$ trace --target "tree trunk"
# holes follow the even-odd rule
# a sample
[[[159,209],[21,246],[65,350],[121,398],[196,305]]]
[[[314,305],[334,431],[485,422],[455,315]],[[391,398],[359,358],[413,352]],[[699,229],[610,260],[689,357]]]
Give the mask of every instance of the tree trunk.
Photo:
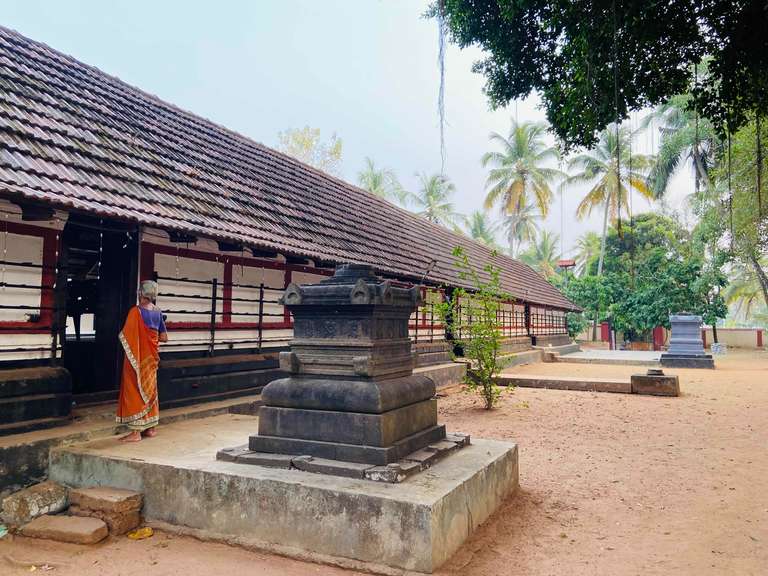
[[[702,162],[700,154],[697,149],[694,153],[694,162],[697,176],[703,181],[705,188],[708,192],[711,188],[710,180]]]
[[[605,254],[606,245],[607,227],[609,208],[610,199],[606,198],[602,231],[601,246],[598,264],[598,268],[597,275],[598,277],[602,275],[602,272]]]
[[[712,323],[713,339],[714,343],[719,343],[717,329],[716,325],[716,321]]]
[[[756,273],[757,278],[762,290],[763,296],[767,307],[768,305],[768,277],[765,272],[762,268],[759,261],[754,253],[750,253],[748,257]]]
[[[602,272],[605,254],[606,245],[607,227],[609,208],[609,198],[606,199],[604,214],[601,243],[600,253],[599,257],[597,275],[599,278],[602,274]],[[592,337],[593,341],[597,341],[597,327],[599,319],[599,311],[596,307],[594,322],[593,320],[593,335]]]

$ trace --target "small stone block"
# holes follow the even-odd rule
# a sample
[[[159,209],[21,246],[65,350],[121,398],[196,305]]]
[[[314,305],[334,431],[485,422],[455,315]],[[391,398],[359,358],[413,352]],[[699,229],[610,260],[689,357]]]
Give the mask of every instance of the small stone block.
[[[139,493],[127,490],[107,487],[95,487],[91,488],[75,489],[70,491],[70,503],[81,508],[106,512],[122,512],[137,511],[141,509],[143,502],[143,496]]]
[[[344,477],[357,478],[364,478],[365,471],[373,467],[372,465],[317,458],[309,456],[301,456],[292,459],[293,467],[303,471]]]
[[[47,481],[16,492],[2,500],[2,517],[4,522],[13,526],[20,526],[41,515],[59,512],[65,509],[68,503],[68,489],[52,481]]]
[[[426,451],[427,450],[439,453],[442,456],[446,455],[452,451],[459,449],[461,447],[457,443],[445,440],[430,445],[426,447]]]
[[[439,453],[430,450],[422,449],[407,455],[403,460],[408,461],[417,462],[423,466],[421,467],[428,467],[432,465],[439,457]]]
[[[633,394],[664,396],[680,396],[679,378],[675,375],[640,375],[631,375],[631,386]]]
[[[109,533],[113,535],[122,535],[138,527],[141,522],[141,518],[139,510],[135,510],[123,512],[94,510],[79,507],[76,504],[69,507],[68,513],[73,516],[97,518],[105,522],[108,527]]]
[[[446,440],[455,443],[461,447],[468,446],[470,443],[470,435],[461,433],[450,433],[446,435]]]
[[[236,462],[238,457],[250,452],[247,444],[239,446],[230,448],[226,448],[218,451],[216,456],[217,460],[231,462]]]
[[[268,467],[288,469],[291,468],[292,460],[296,457],[290,455],[248,451],[236,457],[235,462],[243,464],[248,464]]]
[[[106,538],[109,532],[106,523],[100,519],[88,517],[43,515],[39,517],[22,527],[21,532],[24,536],[78,544],[94,544]]]
[[[407,477],[417,473],[422,470],[422,465],[417,462],[402,461],[394,464],[389,464],[388,466],[398,469],[399,473],[405,477]]]
[[[406,477],[400,470],[399,467],[390,464],[386,466],[375,466],[367,469],[364,473],[364,478],[373,481],[389,483],[397,483]]]

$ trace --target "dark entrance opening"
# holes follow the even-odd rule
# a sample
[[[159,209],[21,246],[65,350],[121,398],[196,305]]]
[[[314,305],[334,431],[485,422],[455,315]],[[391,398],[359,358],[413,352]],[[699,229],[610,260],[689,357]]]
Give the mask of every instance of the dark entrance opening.
[[[123,357],[118,335],[128,310],[135,304],[138,278],[138,233],[135,226],[99,218],[71,214],[64,229],[61,262],[66,280],[66,304],[67,328],[63,343],[63,364],[72,374],[74,393],[79,404],[113,400],[118,389]]]

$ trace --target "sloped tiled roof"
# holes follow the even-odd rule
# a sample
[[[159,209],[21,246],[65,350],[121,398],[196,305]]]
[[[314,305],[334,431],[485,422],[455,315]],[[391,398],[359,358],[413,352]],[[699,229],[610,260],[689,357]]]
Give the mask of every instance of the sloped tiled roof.
[[[0,193],[159,227],[261,247],[328,262],[354,262],[371,264],[382,274],[417,280],[433,258],[438,262],[429,277],[433,282],[462,285],[453,267],[451,249],[462,244],[478,268],[490,261],[500,269],[504,288],[517,299],[564,309],[576,309],[562,294],[528,266],[504,255],[493,256],[485,246],[424,220],[369,193],[242,136],[145,93],[117,79],[0,26]]]

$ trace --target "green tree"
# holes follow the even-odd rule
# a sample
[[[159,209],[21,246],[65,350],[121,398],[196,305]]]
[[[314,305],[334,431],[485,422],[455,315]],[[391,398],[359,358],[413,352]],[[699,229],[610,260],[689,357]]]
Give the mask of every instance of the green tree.
[[[374,162],[371,158],[365,157],[365,167],[358,174],[358,185],[362,188],[380,197],[402,205],[406,203],[407,199],[407,194],[399,182],[395,174],[392,170],[385,168],[377,168]]]
[[[576,255],[577,271],[579,275],[583,275],[591,273],[600,254],[601,248],[601,236],[593,231],[587,231],[578,238],[576,242]]]
[[[486,212],[480,211],[474,211],[468,216],[463,216],[463,222],[470,237],[492,248],[496,248],[496,234],[499,228],[498,224],[490,220]]]
[[[426,173],[417,174],[420,184],[417,192],[409,195],[410,202],[416,210],[418,215],[432,222],[448,227],[454,226],[458,216],[454,209],[451,199],[455,191],[455,187],[448,177],[440,174],[427,175]]]
[[[719,139],[711,122],[691,109],[690,103],[691,99],[690,94],[676,96],[659,106],[641,122],[641,131],[653,126],[659,130],[661,138],[658,152],[648,176],[649,187],[657,198],[666,193],[671,178],[683,165],[690,165],[693,170],[696,192],[702,187],[710,188],[710,173],[715,163]]]
[[[549,278],[557,274],[556,270],[559,257],[559,235],[544,230],[539,237],[537,241],[533,243],[523,252],[519,254],[519,259],[523,262],[529,265],[545,277]]]
[[[753,121],[732,136],[730,163],[727,148],[721,151],[717,167],[713,172],[716,187],[702,210],[723,224],[726,240],[737,260],[752,269],[761,289],[764,300],[768,306],[768,276],[763,262],[768,254],[768,156],[763,150],[768,138],[768,122],[762,121],[759,134],[760,147],[758,141],[757,121]],[[760,189],[758,189],[758,166],[760,166]]]
[[[338,176],[341,168],[342,150],[342,140],[334,133],[328,142],[322,142],[320,129],[307,126],[300,129],[290,129],[278,133],[278,150],[331,175]]]
[[[489,263],[485,265],[481,274],[473,265],[463,248],[457,247],[453,250],[454,262],[459,278],[472,287],[469,291],[462,288],[454,289],[446,302],[440,304],[437,309],[445,324],[454,335],[466,358],[471,361],[471,367],[464,382],[470,390],[479,392],[488,411],[494,407],[502,391],[495,381],[503,366],[500,361],[501,339],[501,322],[499,313],[502,302],[511,301],[511,296],[501,289],[500,270]]]
[[[568,146],[592,146],[598,132],[619,118],[625,118],[629,110],[638,110],[657,105],[689,89],[692,74],[691,65],[709,56],[708,70],[693,89],[698,109],[718,126],[743,127],[752,111],[768,117],[768,12],[763,1],[699,0],[670,0],[652,3],[636,0],[593,1],[584,0],[435,0],[430,13],[444,20],[453,41],[462,47],[478,46],[485,55],[472,68],[486,77],[485,91],[494,109],[535,92],[541,97],[548,119],[560,139]]]
[[[524,122],[519,124],[513,120],[507,137],[492,131],[489,140],[500,147],[502,151],[491,151],[484,154],[481,160],[483,167],[490,168],[486,183],[487,193],[484,206],[488,210],[500,202],[503,214],[512,214],[523,206],[534,201],[542,217],[546,217],[553,195],[550,185],[564,175],[559,170],[546,166],[547,163],[558,159],[559,154],[555,146],[548,146],[544,139],[547,130],[545,123]]]
[[[524,243],[534,243],[539,233],[538,221],[541,217],[530,203],[521,199],[521,203],[511,212],[506,214],[502,223],[509,246],[509,254],[515,258]]]
[[[597,275],[602,273],[605,250],[605,241],[609,219],[617,220],[621,212],[629,214],[628,190],[632,188],[648,199],[652,199],[652,194],[646,184],[645,173],[652,160],[646,155],[632,154],[630,170],[630,147],[632,134],[627,127],[620,127],[617,135],[615,126],[610,126],[601,132],[598,143],[593,149],[573,157],[568,161],[568,169],[571,174],[565,181],[569,184],[586,184],[592,186],[578,205],[576,215],[580,219],[590,215],[595,208],[603,208],[602,240]],[[617,154],[620,160],[617,165]]]
[[[616,328],[625,332],[630,338],[647,333],[656,326],[669,326],[669,315],[685,311],[702,315],[705,321],[713,325],[728,313],[721,292],[727,281],[722,269],[725,262],[724,253],[708,254],[696,239],[675,220],[661,214],[645,213],[637,216],[625,226],[621,235],[614,229],[610,230],[607,241],[605,268],[605,281],[610,290],[610,303],[608,312]]]

